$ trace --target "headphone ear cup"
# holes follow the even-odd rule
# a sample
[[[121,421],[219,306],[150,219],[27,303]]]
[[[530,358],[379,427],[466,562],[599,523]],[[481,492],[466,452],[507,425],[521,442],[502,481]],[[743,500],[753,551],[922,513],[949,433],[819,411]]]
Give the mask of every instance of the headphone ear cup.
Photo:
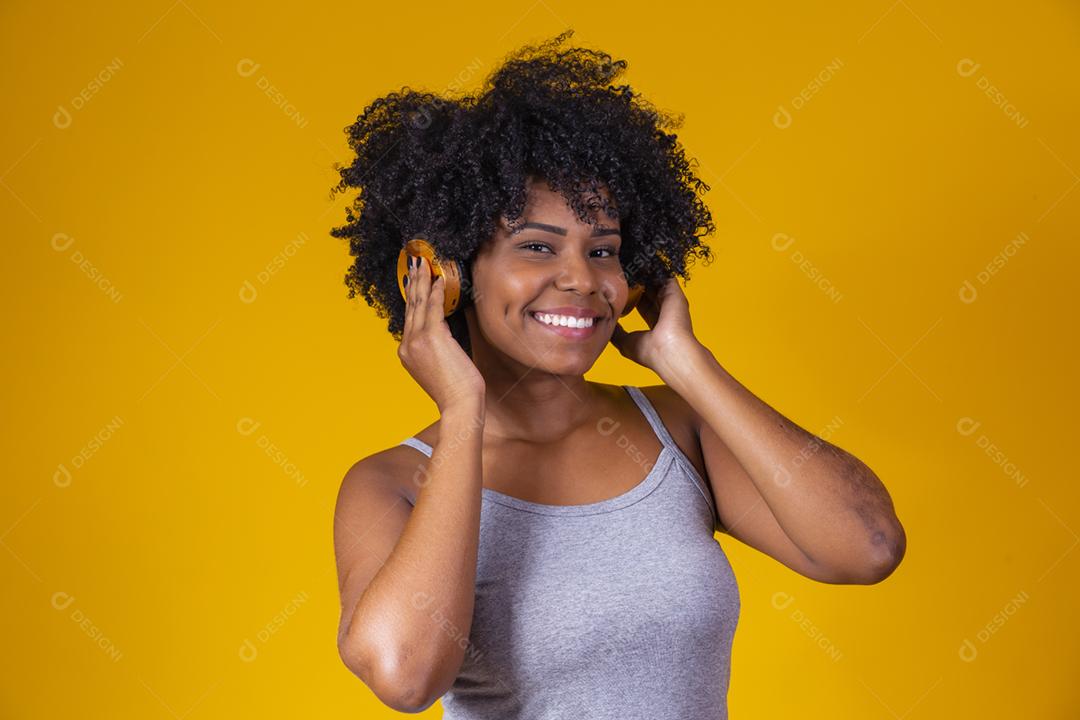
[[[432,281],[440,275],[445,277],[444,294],[444,317],[448,317],[456,311],[460,303],[461,285],[460,264],[456,261],[441,263],[437,260],[434,247],[423,238],[413,238],[402,249],[399,253],[397,265],[397,278],[399,289],[403,298],[407,300],[407,279],[409,274],[408,261],[409,257],[424,257],[427,261],[432,273]]]
[[[441,274],[445,277],[444,292],[444,317],[449,317],[457,311],[460,305],[461,295],[463,284],[462,279],[461,266],[458,261],[449,261],[441,265]]]
[[[403,300],[407,300],[407,285],[409,273],[408,261],[409,256],[404,246],[399,253],[397,262],[396,275],[398,287]]]

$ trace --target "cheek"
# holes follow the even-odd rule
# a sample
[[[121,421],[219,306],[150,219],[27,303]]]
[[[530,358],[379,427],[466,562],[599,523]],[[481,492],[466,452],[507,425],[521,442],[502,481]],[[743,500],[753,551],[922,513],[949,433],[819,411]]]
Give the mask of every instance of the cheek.
[[[497,270],[488,275],[485,300],[489,306],[488,312],[500,317],[522,313],[525,307],[534,302],[542,289],[527,273],[501,273]]]
[[[487,332],[498,333],[500,329],[508,325],[515,326],[524,314],[524,308],[536,299],[536,290],[522,274],[502,272],[488,268],[476,288],[477,293],[474,301],[477,317]]]
[[[624,276],[620,275],[615,277],[603,280],[601,283],[601,292],[606,302],[610,303],[612,307],[620,307],[625,304],[627,298],[629,293],[628,287]]]

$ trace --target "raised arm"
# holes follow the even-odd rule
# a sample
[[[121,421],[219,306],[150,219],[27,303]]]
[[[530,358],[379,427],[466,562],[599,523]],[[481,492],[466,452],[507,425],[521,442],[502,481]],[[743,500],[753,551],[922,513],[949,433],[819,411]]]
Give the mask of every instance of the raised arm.
[[[473,612],[482,487],[482,447],[485,407],[485,383],[473,362],[452,336],[443,314],[443,278],[432,284],[430,268],[423,262],[410,269],[403,337],[398,354],[405,368],[432,398],[440,411],[439,435],[430,460],[416,452],[417,463],[390,463],[372,456],[350,468],[343,482],[336,510],[335,542],[342,598],[342,615],[338,643],[342,660],[385,704],[403,712],[420,712],[448,691],[459,671],[465,652],[460,639],[468,636]],[[403,496],[407,481],[419,489],[412,508]]]
[[[724,530],[808,577],[835,584],[873,584],[891,575],[906,552],[906,535],[886,487],[863,462],[836,446],[798,427],[732,377],[693,333],[687,297],[673,277],[660,289],[648,289],[639,304],[650,330],[629,332],[617,326],[611,340],[622,354],[655,371],[672,391],[682,398],[693,415],[720,519]]]

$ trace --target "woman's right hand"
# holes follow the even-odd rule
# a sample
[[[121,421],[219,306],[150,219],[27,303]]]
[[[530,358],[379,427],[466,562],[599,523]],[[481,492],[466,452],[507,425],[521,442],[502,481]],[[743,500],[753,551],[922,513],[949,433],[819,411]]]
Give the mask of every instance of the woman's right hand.
[[[484,379],[471,359],[453,337],[444,314],[444,291],[445,279],[441,276],[433,281],[429,263],[423,257],[413,257],[406,289],[406,307],[403,335],[398,351],[398,356],[406,370],[433,399],[441,411],[461,402],[483,402],[485,389]]]

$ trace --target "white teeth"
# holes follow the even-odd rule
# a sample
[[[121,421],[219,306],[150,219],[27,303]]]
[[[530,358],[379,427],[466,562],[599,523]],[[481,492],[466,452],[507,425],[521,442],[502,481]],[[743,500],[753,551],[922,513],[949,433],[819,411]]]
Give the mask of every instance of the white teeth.
[[[545,324],[577,328],[590,328],[594,323],[594,318],[577,318],[569,316],[547,314],[543,313],[533,313],[534,317]]]

